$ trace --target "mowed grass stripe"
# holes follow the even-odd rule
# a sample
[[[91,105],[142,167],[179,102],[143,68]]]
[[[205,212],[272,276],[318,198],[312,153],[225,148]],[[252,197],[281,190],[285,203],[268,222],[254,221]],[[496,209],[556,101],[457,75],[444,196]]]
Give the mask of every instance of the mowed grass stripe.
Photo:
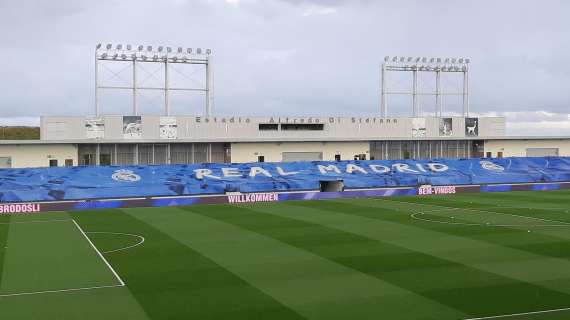
[[[234,210],[232,206],[194,206],[183,209],[177,208],[163,208],[159,214],[152,211],[132,213],[138,218],[169,234],[177,240],[198,251],[308,319],[377,319],[382,316],[392,319],[417,319],[419,314],[425,319],[455,319],[463,317],[464,313],[429,300],[416,294],[306,251],[302,249],[246,229],[203,215],[203,211],[224,210]]]
[[[427,229],[447,234],[484,242],[526,252],[537,255],[542,259],[557,258],[551,261],[556,266],[559,258],[564,258],[563,263],[567,263],[568,251],[563,249],[569,238],[567,233],[570,228],[548,227],[540,227],[532,228],[532,233],[527,232],[530,227],[509,227],[475,226],[449,225],[430,222],[419,221],[411,219],[410,213],[420,211],[440,210],[436,207],[409,203],[396,202],[392,200],[376,199],[368,199],[357,203],[359,204],[346,202],[348,206],[360,208],[353,214],[382,221],[387,221],[404,224],[412,224]],[[464,221],[469,218],[468,222],[481,222],[480,215],[488,217],[493,214],[489,212],[482,212],[478,215],[476,211],[466,211],[470,214],[461,214],[462,207],[455,211],[440,208],[443,216],[444,212],[450,216],[455,214]],[[332,201],[332,204],[324,204],[332,210],[339,210],[339,212],[346,213],[342,207],[344,202]],[[501,217],[501,213],[496,217],[509,218],[511,223],[519,219],[525,223],[532,222],[532,219],[519,218],[510,216]],[[537,225],[551,223],[537,220]],[[522,260],[527,260],[528,256],[520,256]]]
[[[568,205],[568,198],[570,195],[570,190],[554,190],[550,191],[525,191],[503,192],[490,192],[484,193],[462,194],[458,194],[461,196],[470,196],[482,200],[518,201],[531,202],[547,206],[551,206],[556,203],[561,204]]]
[[[143,245],[127,250],[106,254],[107,258],[124,280],[131,293],[151,319],[301,319],[298,315],[201,254],[137,217],[149,214],[161,219],[171,219],[161,213],[162,209],[143,209],[135,209],[72,213],[87,231],[99,231],[138,234],[146,238]],[[109,240],[105,241],[100,235],[94,239],[97,246],[97,238],[104,245],[109,245]],[[171,221],[176,225],[180,221]]]
[[[548,227],[542,227],[532,228],[532,233],[528,233],[529,227],[490,227],[447,225],[435,223],[415,221],[417,225],[421,225],[426,228],[440,232],[483,241],[514,249],[521,250],[546,257],[561,258],[567,259],[569,255],[567,248],[570,244],[568,232],[570,228]],[[439,208],[426,205],[419,206],[413,203],[409,204],[394,200],[369,199],[352,205],[358,206],[361,210],[359,214],[368,217],[400,223],[406,223],[409,219],[409,213],[421,210],[435,210]],[[461,215],[462,219],[472,216],[471,222],[478,222],[477,212],[475,210],[472,215]],[[443,211],[450,215],[459,215],[460,209],[456,211]],[[537,220],[537,225],[553,223]],[[387,208],[397,208],[398,212],[390,214],[391,210]],[[383,210],[381,215],[376,214],[375,210]],[[480,215],[488,216],[493,214],[483,212]],[[533,220],[519,218],[526,223]],[[512,213],[519,215],[525,210]],[[498,216],[509,212],[498,212]],[[520,219],[515,217],[509,217],[513,219]],[[407,196],[404,200],[410,200]]]
[[[451,205],[456,206],[454,202],[459,198],[465,198],[474,203],[480,203],[484,201],[494,201],[493,206],[486,209],[481,209],[487,211],[512,214],[547,220],[558,221],[570,225],[570,193],[558,191],[544,191],[542,192],[517,192],[494,194],[494,197],[490,197],[486,194],[482,193],[469,195],[469,197],[461,196],[456,196],[448,197],[448,202],[452,202]],[[504,202],[504,199],[511,199],[515,201],[512,204],[513,207],[509,207],[509,204]],[[457,205],[457,207],[472,207],[468,203],[461,205]],[[552,198],[554,194],[558,198]],[[562,234],[569,234],[567,232]]]
[[[499,208],[504,207],[542,209],[547,210],[551,209],[555,211],[558,210],[570,209],[570,192],[566,190],[562,191],[526,191],[504,192],[474,193],[468,193],[458,194],[446,197],[444,196],[435,196],[434,199],[438,199],[452,203],[460,201],[469,202],[473,202],[466,205],[470,206],[479,203]]]
[[[386,222],[385,224],[379,224],[387,230],[383,234],[384,237],[392,237],[396,239],[410,239],[412,242],[418,238],[412,231],[411,235],[392,232],[390,228],[395,223],[404,227],[422,226],[430,230],[452,235],[463,237],[467,236],[475,238],[478,240],[496,236],[503,237],[507,237],[515,233],[520,233],[520,231],[506,228],[496,229],[498,228],[477,227],[461,225],[451,225],[419,221],[411,218],[411,214],[415,212],[435,210],[440,210],[440,208],[427,205],[423,206],[407,203],[396,202],[391,200],[377,199],[361,199],[358,201],[350,201],[346,200],[314,202],[290,202],[286,204],[289,206],[299,206],[303,208],[321,210],[326,210],[343,214],[348,214],[369,219],[374,219],[377,223]],[[446,250],[455,249],[466,250],[472,247],[478,248],[483,247],[481,243],[471,243],[458,242],[437,247]],[[445,237],[434,232],[430,237],[441,238]],[[500,261],[502,257],[493,257]]]
[[[568,198],[564,199],[563,198],[553,199],[548,196],[559,191],[548,192],[544,191],[541,192],[509,192],[460,194],[443,196],[401,197],[385,199],[383,200],[388,201],[406,203],[412,203],[427,207],[427,205],[468,208],[498,212],[515,213],[519,212],[528,213],[532,213],[535,217],[566,222],[570,222],[570,214],[565,211],[570,211],[570,205]]]
[[[542,287],[561,292],[565,294],[570,293],[570,287],[562,285],[570,276],[570,262],[561,259],[549,258],[520,250],[504,247],[479,240],[444,233],[432,230],[423,225],[400,222],[394,222],[382,220],[382,213],[378,211],[370,213],[377,216],[373,218],[362,216],[366,214],[357,208],[345,207],[346,212],[338,212],[340,207],[338,203],[328,203],[328,210],[321,208],[316,208],[320,204],[306,202],[307,205],[314,205],[314,208],[299,209],[302,203],[279,204],[267,212],[286,217],[320,224],[332,228],[374,239],[382,240],[392,244],[476,268],[480,270],[515,279],[522,282],[534,283]],[[518,268],[520,261],[528,262],[526,267],[532,266],[532,268]]]
[[[415,223],[436,231],[479,240],[515,249],[522,250],[548,257],[570,259],[570,253],[567,249],[570,244],[570,225],[566,227],[488,227],[453,225],[448,225],[435,223],[415,221]],[[457,222],[480,223],[481,216],[491,218],[495,211],[499,220],[507,218],[514,223],[543,225],[548,224],[558,224],[553,222],[521,218],[524,217],[544,219],[550,218],[543,215],[537,216],[532,213],[537,210],[513,210],[491,211],[496,209],[479,209],[471,210],[467,207],[457,207],[458,210],[452,210],[429,205],[404,202],[397,200],[375,199],[366,199],[357,203],[345,202],[352,206],[360,208],[360,215],[372,218],[377,218],[394,222],[409,223],[411,213],[420,211],[429,212],[425,218],[429,218],[431,214],[438,215],[456,216]],[[343,201],[333,201],[342,207]],[[505,213],[517,215],[522,217],[504,215]],[[333,204],[331,210],[339,207]],[[382,211],[381,216],[377,214],[378,210]],[[464,215],[462,209],[467,209]],[[475,210],[483,210],[486,212],[479,212]],[[533,230],[529,234],[528,230]]]
[[[271,214],[272,206],[260,211],[259,206],[244,207],[193,208],[193,211],[275,239],[310,252],[343,265],[423,296],[442,305],[447,305],[471,315],[483,315],[519,311],[521,303],[533,308],[542,308],[545,302],[557,301],[565,303],[569,296],[509,278],[478,270],[470,267],[376,240],[372,240],[358,235],[344,232],[316,224],[292,219]],[[502,298],[515,293],[521,297],[515,302],[505,303]],[[426,313],[422,310],[415,310],[417,316]],[[539,300],[535,296],[536,291],[542,292]]]
[[[4,264],[4,260],[7,249],[7,241],[8,237],[9,227],[10,216],[8,215],[0,215],[0,289],[2,285],[3,270]]]

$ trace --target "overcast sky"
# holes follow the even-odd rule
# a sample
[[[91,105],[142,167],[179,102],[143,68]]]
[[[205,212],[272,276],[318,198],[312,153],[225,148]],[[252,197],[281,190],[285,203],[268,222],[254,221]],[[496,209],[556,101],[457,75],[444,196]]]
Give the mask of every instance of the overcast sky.
[[[570,1],[487,1],[321,0],[122,0],[118,1],[26,0],[14,1],[0,0],[0,46],[2,54],[0,61],[0,117],[35,117],[41,115],[84,115],[94,113],[94,74],[93,51],[98,42],[211,48],[214,53],[214,113],[218,115],[377,115],[379,108],[379,66],[385,55],[471,58],[471,110],[479,114],[506,113],[510,122],[509,133],[570,134],[570,122],[567,115],[570,104]],[[129,113],[130,103],[113,96],[101,101],[103,113]],[[388,102],[394,115],[411,115],[410,101],[396,97]],[[174,107],[178,113],[199,114],[204,111],[199,99]],[[459,102],[449,98],[445,105],[448,112],[459,112]],[[392,85],[399,88],[410,83],[404,78],[394,77]],[[447,78],[445,84],[450,92],[461,87],[457,82]],[[433,100],[421,99],[427,116],[433,108]],[[140,100],[160,104],[161,98],[150,96]],[[427,89],[433,82],[427,77],[419,84]]]

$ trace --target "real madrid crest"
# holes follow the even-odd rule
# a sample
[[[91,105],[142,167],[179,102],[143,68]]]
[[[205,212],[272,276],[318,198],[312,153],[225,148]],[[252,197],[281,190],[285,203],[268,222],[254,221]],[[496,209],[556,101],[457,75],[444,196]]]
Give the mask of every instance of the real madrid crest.
[[[141,180],[141,177],[133,172],[132,170],[122,169],[120,169],[115,171],[112,175],[112,179],[116,181],[123,182],[136,182]]]

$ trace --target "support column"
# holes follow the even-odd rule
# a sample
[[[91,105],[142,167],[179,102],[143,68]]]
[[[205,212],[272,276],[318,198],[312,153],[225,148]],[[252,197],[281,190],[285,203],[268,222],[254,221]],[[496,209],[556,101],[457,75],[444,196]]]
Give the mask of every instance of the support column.
[[[381,117],[385,118],[387,117],[387,113],[386,86],[386,69],[385,64],[382,64],[381,68],[381,72],[380,76],[381,80],[381,95],[380,100],[381,98],[380,105]]]
[[[419,116],[418,113],[418,97],[417,93],[418,83],[418,73],[417,69],[413,69],[413,85],[412,89],[413,115],[415,117]]]
[[[169,94],[169,90],[168,71],[168,56],[166,56],[165,61],[165,83],[164,87],[165,105],[165,115],[168,116],[170,115]]]
[[[100,115],[99,96],[99,89],[98,70],[98,63],[97,50],[95,53],[95,114],[98,118]]]
[[[441,71],[438,69],[436,72],[436,116],[438,117],[442,117],[442,99],[441,92],[442,94],[441,85]]]
[[[211,60],[212,60],[210,55],[207,56],[206,71],[206,116],[210,117],[212,113],[213,95],[213,91],[212,93],[213,87],[213,82],[212,71]]]
[[[463,111],[464,117],[469,117],[469,84],[468,73],[468,69],[466,69],[463,73],[463,90],[462,94],[463,98]]]
[[[133,106],[133,115],[138,115],[137,96],[137,86],[136,67],[136,56],[133,60],[133,66],[132,64],[133,72],[133,80],[132,78],[133,84],[133,90],[132,94],[133,94],[132,100]]]
[[[100,164],[100,144],[97,144],[96,147],[95,157],[96,157],[95,161],[95,165],[99,166]]]

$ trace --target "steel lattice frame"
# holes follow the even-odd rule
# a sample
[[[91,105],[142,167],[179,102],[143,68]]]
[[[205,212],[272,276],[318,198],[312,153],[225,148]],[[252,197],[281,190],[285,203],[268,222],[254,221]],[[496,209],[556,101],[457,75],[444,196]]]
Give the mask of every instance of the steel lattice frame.
[[[435,115],[442,118],[443,110],[443,104],[442,97],[446,95],[461,95],[462,99],[463,117],[469,117],[469,80],[468,76],[470,59],[466,58],[452,58],[400,57],[392,57],[386,56],[381,66],[380,76],[381,80],[381,85],[380,110],[383,117],[388,117],[388,95],[412,95],[413,117],[421,116],[421,110],[418,101],[418,96],[423,95],[434,95],[436,99],[436,106]],[[412,72],[412,84],[411,91],[391,91],[387,89],[387,72]],[[449,92],[443,92],[441,84],[441,77],[442,73],[462,73],[462,91],[457,93]],[[436,76],[435,92],[418,92],[418,72],[434,72]]]
[[[171,47],[166,47],[160,46],[156,47],[139,45],[136,49],[130,45],[116,45],[108,44],[105,46],[98,44],[95,50],[95,112],[96,116],[100,116],[100,96],[101,90],[128,90],[132,92],[132,115],[139,115],[139,110],[137,100],[137,90],[159,90],[164,92],[164,115],[171,116],[171,111],[169,99],[169,94],[174,91],[201,92],[205,93],[206,97],[205,102],[205,115],[209,117],[212,113],[213,94],[212,89],[213,82],[211,65],[212,61],[211,50],[198,48],[194,50],[190,48],[185,49],[178,47],[175,52]],[[204,65],[206,70],[205,73],[204,86],[194,87],[171,87],[169,83],[169,73],[171,64],[181,64]],[[131,68],[132,74],[132,85],[123,86],[119,85],[104,85],[99,78],[100,66],[105,63],[122,62],[128,62],[132,62]],[[160,64],[164,66],[164,84],[160,86],[137,86],[137,65],[141,63]],[[116,77],[118,74],[111,71]]]

